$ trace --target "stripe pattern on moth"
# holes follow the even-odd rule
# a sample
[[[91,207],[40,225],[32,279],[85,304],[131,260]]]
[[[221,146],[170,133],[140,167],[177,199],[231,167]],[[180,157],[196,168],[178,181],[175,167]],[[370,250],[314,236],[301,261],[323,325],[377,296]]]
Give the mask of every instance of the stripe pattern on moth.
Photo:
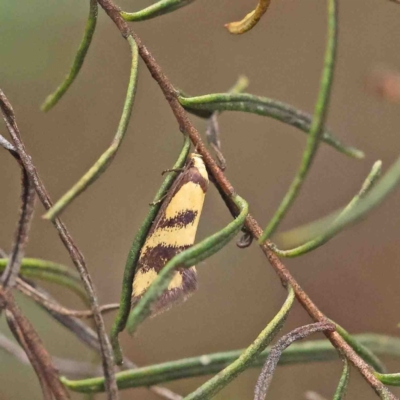
[[[132,307],[137,303],[155,279],[162,268],[177,254],[190,247],[194,244],[197,229],[209,181],[208,176],[203,160],[199,154],[193,153],[188,157],[184,170],[176,179],[163,202],[149,232],[140,254],[133,283],[132,302]],[[188,268],[177,268],[168,287],[160,297],[152,306],[152,316],[167,310],[176,303],[184,301],[197,289],[197,275],[195,266]]]

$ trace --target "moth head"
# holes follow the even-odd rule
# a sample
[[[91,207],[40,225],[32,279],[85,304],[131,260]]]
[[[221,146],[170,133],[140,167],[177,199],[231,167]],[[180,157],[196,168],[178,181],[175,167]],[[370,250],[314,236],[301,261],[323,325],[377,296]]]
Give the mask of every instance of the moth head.
[[[189,157],[191,163],[193,167],[195,167],[199,172],[203,178],[207,181],[208,181],[208,175],[203,159],[201,155],[197,153],[191,153]]]

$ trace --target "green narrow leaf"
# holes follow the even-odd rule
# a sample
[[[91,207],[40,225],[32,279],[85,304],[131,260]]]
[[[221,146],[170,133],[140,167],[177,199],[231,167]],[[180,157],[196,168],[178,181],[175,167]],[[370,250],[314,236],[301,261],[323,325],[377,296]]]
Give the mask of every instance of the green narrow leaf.
[[[197,377],[217,373],[227,367],[242,355],[246,349],[210,354],[163,363],[120,372],[116,374],[119,389],[124,389],[136,387],[144,387],[192,377]],[[327,339],[295,343],[285,350],[280,358],[279,365],[290,365],[317,362],[338,361],[337,351]],[[356,341],[377,354],[400,358],[400,338],[374,334],[361,334],[352,336]],[[95,393],[104,392],[104,377],[97,377],[80,380],[72,380],[61,378],[64,384],[73,391],[84,393]],[[264,364],[269,354],[270,347],[261,353],[251,364],[250,368],[259,368]]]
[[[83,287],[79,274],[74,270],[66,266],[45,260],[33,258],[22,258],[20,275],[26,278],[37,279],[66,287],[74,292],[86,303],[88,299],[86,292]],[[0,258],[0,272],[3,272],[7,264],[8,259]]]
[[[199,400],[213,397],[217,393],[221,390],[246,369],[249,368],[254,361],[259,355],[273,339],[282,327],[286,319],[293,304],[295,296],[293,289],[289,286],[287,298],[281,309],[254,341],[238,358],[223,370],[198,388],[193,392],[184,398],[184,400]]]
[[[339,232],[336,228],[336,225],[349,214],[373,187],[380,175],[382,165],[381,161],[374,162],[374,164],[370,172],[357,195],[353,197],[349,203],[336,217],[332,222],[327,224],[328,228],[325,227],[321,234],[309,241],[292,249],[286,250],[281,250],[275,247],[273,247],[274,252],[280,256],[285,257],[296,257],[307,253],[321,246],[330,240]],[[313,229],[313,227],[309,225],[309,229]]]
[[[334,75],[334,70],[336,57],[337,39],[337,21],[338,15],[337,4],[337,0],[328,0],[327,4],[328,22],[326,51],[325,52],[324,63],[319,92],[311,125],[306,147],[303,154],[300,166],[288,190],[278,208],[259,239],[259,243],[265,242],[276,230],[297,197],[308,174],[320,143],[322,137],[323,129],[328,109],[331,91]]]
[[[170,13],[191,3],[195,0],[161,0],[154,3],[154,4],[139,11],[130,13],[121,11],[121,16],[127,21],[142,21],[154,18],[165,14]]]
[[[64,81],[60,85],[55,92],[49,95],[41,107],[42,111],[48,111],[55,106],[75,80],[82,66],[91,43],[94,33],[96,27],[98,11],[98,5],[97,0],[90,0],[90,4],[89,15],[86,26],[84,36],[81,42],[74,60],[70,70]]]
[[[77,183],[60,198],[47,212],[43,217],[45,219],[53,220],[76,198],[94,182],[98,179],[111,163],[117,152],[123,140],[129,123],[137,86],[138,60],[138,51],[135,40],[130,36],[127,39],[131,48],[132,58],[130,78],[122,114],[116,133],[112,142],[108,149],[104,152],[96,162]]]
[[[194,97],[190,97],[180,92],[179,100],[182,106],[189,112],[203,118],[209,118],[214,111],[232,111],[245,112],[273,118],[284,123],[297,128],[307,134],[309,134],[312,120],[312,116],[288,104],[265,97],[258,96],[246,93],[217,93]],[[338,139],[327,128],[323,128],[321,140],[345,155],[358,159],[364,158],[364,153],[360,150],[344,144]]]
[[[343,371],[336,390],[334,395],[333,400],[344,400],[346,393],[350,375],[350,372],[349,363],[347,359],[343,359],[344,367],[343,366]]]

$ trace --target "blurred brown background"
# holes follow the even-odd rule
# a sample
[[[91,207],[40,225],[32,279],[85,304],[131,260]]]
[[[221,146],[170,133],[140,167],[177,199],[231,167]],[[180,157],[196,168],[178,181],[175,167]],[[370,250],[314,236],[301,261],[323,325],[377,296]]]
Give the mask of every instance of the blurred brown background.
[[[33,2],[6,1],[0,3],[0,84],[13,105],[24,140],[53,199],[57,198],[81,176],[111,141],[120,117],[129,71],[129,47],[102,11],[92,46],[80,75],[63,100],[48,115],[39,111],[39,104],[55,89],[67,72],[81,38],[87,14],[87,2],[37,0]],[[230,36],[223,27],[224,23],[241,18],[254,7],[255,0],[199,0],[188,7],[161,18],[133,25],[174,84],[192,95],[226,91],[242,73],[250,78],[249,92],[286,101],[306,111],[312,111],[318,88],[326,33],[326,1],[274,1],[263,21],[252,31],[241,37]],[[366,151],[365,161],[355,161],[322,144],[312,171],[297,202],[283,223],[282,230],[316,219],[343,205],[355,194],[374,161],[382,158],[385,170],[399,154],[400,106],[383,102],[365,91],[364,79],[377,64],[399,70],[400,7],[385,0],[340,1],[340,32],[339,59],[328,122],[338,137]],[[173,164],[182,142],[178,127],[161,93],[142,63],[137,98],[127,137],[110,170],[62,215],[86,257],[102,303],[118,301],[124,263],[130,244],[161,181],[160,172]],[[246,251],[237,249],[234,242],[199,266],[200,290],[188,302],[144,324],[134,339],[122,334],[125,352],[140,365],[248,346],[282,304],[285,295],[276,276],[255,244]],[[398,335],[400,224],[397,191],[367,219],[311,254],[285,262],[322,311],[352,332],[375,332]],[[238,192],[249,201],[253,215],[265,226],[286,190],[299,163],[306,136],[295,129],[266,118],[240,113],[224,113],[220,119],[224,154],[228,161],[227,174]],[[277,370],[270,394],[270,399],[304,399],[304,391],[313,389],[330,399],[340,374],[341,362],[321,365],[285,367]],[[4,150],[0,156],[1,218],[0,247],[10,250],[19,201],[19,169]],[[89,361],[91,353],[29,301],[20,297],[21,305],[31,318],[49,350],[56,355]],[[40,389],[32,371],[0,352],[0,399],[40,399]],[[38,205],[27,254],[72,265],[52,225],[39,219],[44,210]],[[221,228],[230,218],[215,189],[210,188],[200,226],[198,239]],[[215,399],[250,399],[258,372],[251,369],[224,390]],[[348,397],[352,399],[375,399],[374,393],[354,371]],[[205,380],[201,378],[174,382],[167,386],[185,395]],[[310,321],[299,306],[295,306],[284,330],[290,329]],[[82,306],[71,294],[46,285],[64,303],[72,307]],[[126,390],[122,399],[157,399],[146,390]],[[152,4],[152,0],[123,1],[119,4],[129,12]],[[392,373],[400,370],[400,361],[387,360]],[[193,118],[198,128],[204,132],[205,122]],[[7,134],[2,124],[0,134]]]

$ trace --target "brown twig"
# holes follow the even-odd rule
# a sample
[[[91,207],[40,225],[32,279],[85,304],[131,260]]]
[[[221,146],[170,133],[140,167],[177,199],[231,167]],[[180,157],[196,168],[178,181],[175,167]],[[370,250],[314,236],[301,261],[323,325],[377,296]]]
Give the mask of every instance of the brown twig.
[[[20,161],[16,156],[18,162],[21,167],[21,172],[22,176],[21,183],[21,195],[22,203],[16,231],[15,234],[15,239],[13,247],[9,257],[7,265],[1,277],[1,282],[4,288],[13,287],[20,270],[22,258],[24,257],[26,245],[28,240],[30,226],[32,221],[35,201],[35,190],[32,182]]]
[[[34,370],[36,374],[40,384],[42,391],[43,396],[43,400],[52,400],[53,396],[50,388],[46,380],[46,375],[43,370],[41,365],[32,353],[18,325],[14,317],[7,309],[5,313],[7,323],[11,332],[22,348],[23,352],[27,359],[27,364],[31,366]]]
[[[254,400],[263,400],[265,399],[277,365],[284,350],[288,347],[295,341],[300,340],[316,332],[331,332],[335,331],[335,325],[329,322],[320,323],[318,322],[297,328],[280,338],[277,343],[273,346],[263,367],[256,384]]]
[[[96,365],[91,363],[72,360],[57,357],[53,357],[53,362],[56,367],[62,375],[74,376],[78,379],[84,377],[91,377],[100,375],[102,373],[102,369],[100,365]],[[0,333],[0,348],[4,351],[17,359],[21,363],[25,365],[30,365],[31,364],[24,350],[4,335]]]
[[[80,275],[89,298],[91,307],[93,313],[100,344],[107,391],[109,400],[115,400],[119,399],[118,389],[115,378],[114,365],[111,346],[105,328],[104,322],[99,309],[98,301],[92,281],[83,256],[61,219],[57,218],[53,222],[65,247],[68,251],[71,258]],[[2,90],[0,88],[0,106],[4,117],[16,151],[23,165],[34,185],[37,194],[39,198],[46,210],[50,209],[53,204],[49,196],[45,187],[39,177],[31,158],[26,151],[24,144],[22,140],[15,120],[15,116],[11,105]]]
[[[199,133],[189,119],[186,112],[179,102],[177,92],[156,61],[136,33],[132,31],[126,22],[120,16],[118,7],[110,0],[98,0],[100,5],[114,22],[124,38],[131,36],[135,39],[140,55],[152,76],[158,84],[164,95],[179,125],[181,132],[188,135],[196,149],[201,154],[206,165],[220,189],[228,196],[234,193],[233,187],[212,157],[202,140]],[[261,245],[262,250],[284,285],[288,284],[293,287],[298,300],[314,321],[323,323],[329,321],[317,307],[270,248],[271,243],[268,241]],[[360,372],[375,392],[391,400],[398,399],[374,376],[372,368],[359,357],[337,332],[326,332],[325,334],[331,342]],[[249,214],[246,220],[246,227],[256,240],[262,235],[262,230],[256,220]]]
[[[37,373],[42,386],[43,391],[45,398],[53,398],[49,396],[49,390],[57,400],[64,400],[69,399],[68,393],[60,381],[58,376],[58,372],[54,366],[51,358],[33,327],[23,314],[15,302],[13,295],[8,291],[0,287],[0,302],[4,308],[8,311],[7,315],[13,332],[26,353]]]
[[[62,315],[66,315],[78,318],[93,318],[93,310],[72,310],[62,306],[57,303],[50,300],[44,295],[39,291],[21,279],[17,278],[16,286],[18,290],[22,293],[48,309],[52,310]],[[113,304],[108,304],[99,306],[100,313],[105,313],[119,309],[119,303],[115,303]]]
[[[1,277],[1,282],[4,288],[13,287],[21,266],[21,262],[25,252],[25,248],[28,240],[29,231],[33,215],[35,200],[35,192],[33,184],[19,157],[13,145],[1,136],[0,139],[0,145],[6,149],[16,160],[21,169],[21,197],[22,203],[16,231],[15,234],[15,238],[12,250],[10,254],[6,268]],[[4,118],[7,127],[10,125],[5,117]],[[1,250],[0,255],[3,254]]]
[[[41,287],[35,286],[35,291],[43,298],[47,301],[39,301],[34,297],[30,297],[35,301],[57,321],[73,333],[80,340],[98,353],[101,354],[98,337],[94,331],[79,319],[71,315],[60,313],[57,310],[58,307],[62,308],[62,306],[50,295]],[[155,385],[148,388],[148,389],[160,397],[166,400],[181,400],[182,396],[162,386]],[[137,368],[137,365],[127,358],[125,357],[123,361],[123,369],[125,370]],[[55,307],[47,307],[50,302]],[[54,358],[56,365],[59,365],[56,358]]]

